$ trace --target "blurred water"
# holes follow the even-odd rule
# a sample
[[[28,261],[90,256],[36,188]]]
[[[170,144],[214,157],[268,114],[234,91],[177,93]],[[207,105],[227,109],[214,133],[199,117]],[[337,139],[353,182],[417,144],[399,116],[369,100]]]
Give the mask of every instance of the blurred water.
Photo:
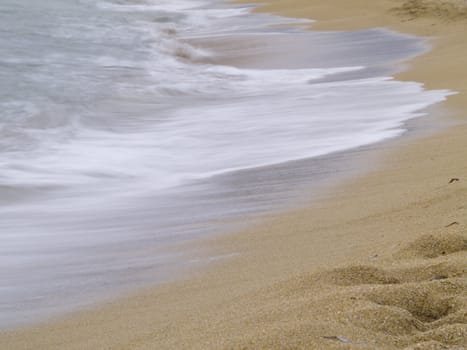
[[[166,245],[195,238],[214,230],[206,222],[270,210],[286,197],[287,185],[273,184],[273,191],[261,186],[261,177],[248,182],[248,189],[240,193],[233,182],[230,188],[220,186],[215,180],[219,175],[338,152],[400,135],[405,121],[424,114],[420,110],[445,98],[447,91],[425,91],[419,83],[393,81],[385,75],[392,63],[422,50],[419,40],[379,30],[351,33],[306,33],[292,28],[272,29],[265,26],[285,20],[277,17],[250,14],[248,7],[230,7],[216,1],[84,0],[2,0],[0,10],[0,327],[23,324],[85,302],[114,290],[170,278],[174,267],[189,264],[185,254],[165,250]],[[244,62],[236,67],[224,65],[230,59]]]

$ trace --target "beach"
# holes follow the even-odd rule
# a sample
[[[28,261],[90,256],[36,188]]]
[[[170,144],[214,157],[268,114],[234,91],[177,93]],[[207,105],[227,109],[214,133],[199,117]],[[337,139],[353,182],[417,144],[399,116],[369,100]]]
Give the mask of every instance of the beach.
[[[432,51],[406,63],[406,69],[395,77],[400,80],[423,82],[428,89],[447,89],[459,92],[430,112],[443,124],[443,129],[415,138],[403,138],[373,152],[378,159],[378,167],[329,190],[321,200],[303,208],[267,216],[261,222],[241,231],[202,240],[196,246],[223,258],[178,282],[168,283],[90,310],[84,310],[38,326],[0,334],[0,348],[11,349],[378,349],[461,349],[467,347],[466,296],[467,178],[466,116],[467,104],[466,78],[463,73],[467,64],[467,47],[464,37],[467,32],[467,8],[464,1],[337,1],[271,0],[257,10],[292,17],[313,18],[313,30],[354,30],[375,27],[383,27],[419,36],[431,37]]]

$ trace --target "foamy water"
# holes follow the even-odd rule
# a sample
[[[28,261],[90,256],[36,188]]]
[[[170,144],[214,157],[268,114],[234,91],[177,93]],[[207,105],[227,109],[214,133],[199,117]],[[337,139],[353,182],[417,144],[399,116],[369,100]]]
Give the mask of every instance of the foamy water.
[[[223,192],[208,185],[219,175],[342,151],[401,135],[404,131],[404,121],[423,115],[422,109],[445,99],[447,91],[427,91],[418,83],[396,81],[384,74],[394,62],[421,50],[420,41],[377,30],[364,32],[349,38],[346,34],[306,34],[297,29],[268,29],[266,25],[292,21],[271,16],[250,14],[248,7],[230,7],[215,1],[50,0],[45,2],[26,0],[3,0],[0,6],[0,175],[0,326],[7,327],[31,322],[72,306],[85,304],[99,294],[173,277],[173,267],[190,263],[183,255],[164,250],[166,244],[192,239],[208,232],[206,221],[263,211],[262,205],[234,201],[227,205],[214,194]],[[291,47],[283,61],[301,54],[301,62],[292,66],[264,62],[263,69],[242,68],[205,62],[217,62],[221,53],[209,46],[194,45],[214,39],[233,50],[230,55],[247,52],[249,56],[263,54],[282,56],[280,46],[258,45],[296,36],[311,46]],[[249,37],[256,38],[244,47],[232,43],[248,43]]]

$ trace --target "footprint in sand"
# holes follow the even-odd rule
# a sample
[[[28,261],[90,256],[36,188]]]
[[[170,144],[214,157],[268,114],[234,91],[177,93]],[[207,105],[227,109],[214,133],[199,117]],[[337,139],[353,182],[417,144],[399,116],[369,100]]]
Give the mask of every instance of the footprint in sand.
[[[433,235],[429,234],[421,237],[409,244],[397,253],[394,259],[384,263],[385,268],[367,265],[358,265],[332,270],[320,277],[323,282],[349,289],[350,294],[355,293],[353,299],[359,300],[358,307],[343,313],[340,317],[342,323],[358,327],[370,334],[383,334],[390,338],[395,347],[415,350],[430,349],[467,349],[467,292],[466,265],[467,237],[461,234],[453,234]]]

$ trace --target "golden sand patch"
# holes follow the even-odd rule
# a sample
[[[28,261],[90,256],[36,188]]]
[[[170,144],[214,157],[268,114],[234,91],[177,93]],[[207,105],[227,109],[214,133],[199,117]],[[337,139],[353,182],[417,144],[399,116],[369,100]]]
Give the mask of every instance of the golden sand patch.
[[[346,266],[298,278],[294,284],[278,285],[275,292],[290,300],[289,310],[293,309],[297,318],[293,328],[287,329],[286,324],[274,333],[267,332],[263,339],[257,334],[251,339],[232,348],[245,349],[307,349],[310,344],[328,349],[339,348],[358,349],[362,348],[381,349],[463,349],[467,344],[467,252],[463,244],[467,237],[466,232],[442,235],[426,235],[404,246],[391,258],[375,264]],[[402,257],[400,252],[416,251],[412,258]],[[436,252],[444,250],[446,254],[436,254],[436,258],[432,257],[433,246],[437,247]],[[306,309],[314,312],[319,309],[321,304],[321,311],[316,313],[314,319],[307,314]],[[428,244],[430,254],[419,257],[420,250],[423,254]],[[449,242],[448,246],[457,249],[447,249],[439,242]],[[280,314],[276,320],[270,322],[279,322]]]
[[[452,0],[448,1],[430,0],[409,0],[404,2],[401,6],[398,6],[393,9],[393,13],[400,15],[409,20],[417,18],[425,17],[438,18],[446,21],[467,20],[467,3],[463,0]]]

